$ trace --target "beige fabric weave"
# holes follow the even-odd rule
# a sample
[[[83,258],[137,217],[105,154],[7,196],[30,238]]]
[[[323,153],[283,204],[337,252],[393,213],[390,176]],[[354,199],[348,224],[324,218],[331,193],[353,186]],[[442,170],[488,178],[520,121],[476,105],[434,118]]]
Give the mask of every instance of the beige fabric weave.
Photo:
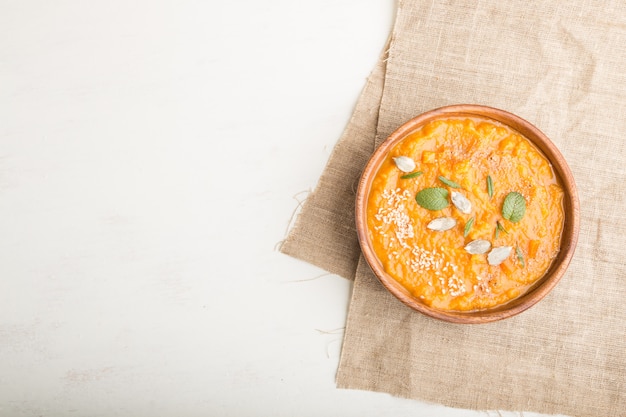
[[[383,55],[370,75],[362,92],[349,123],[334,149],[316,188],[308,197],[294,225],[281,247],[282,252],[320,267],[330,272],[353,280],[361,252],[356,233],[354,209],[356,188],[361,172],[375,148],[376,129],[384,81],[385,61]]]
[[[441,2],[401,0],[385,64],[381,61],[364,90],[354,114],[318,186],[306,204],[283,249],[288,253],[348,278],[358,263],[337,381],[339,387],[378,391],[463,408],[531,411],[582,416],[626,416],[626,225],[624,188],[626,170],[626,4],[618,1],[590,2],[496,1]],[[370,149],[374,137],[378,142],[411,117],[431,108],[458,103],[480,103],[508,110],[534,123],[554,141],[570,164],[578,185],[581,205],[581,230],[576,256],[562,281],[545,300],[517,317],[486,325],[453,325],[427,318],[406,308],[384,290],[363,261],[357,262],[358,248],[353,229],[353,198],[341,206],[337,200],[349,194],[344,183],[344,195],[333,191],[347,170],[357,177],[368,156],[354,150]],[[336,232],[318,232],[326,227],[334,228]]]

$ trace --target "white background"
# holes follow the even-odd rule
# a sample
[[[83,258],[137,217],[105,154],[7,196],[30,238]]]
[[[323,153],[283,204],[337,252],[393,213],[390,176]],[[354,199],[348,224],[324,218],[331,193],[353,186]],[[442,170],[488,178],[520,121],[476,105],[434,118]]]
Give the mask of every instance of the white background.
[[[395,398],[385,394],[337,389],[334,383],[351,286],[349,282],[279,253],[276,249],[288,229],[292,214],[315,184],[391,29],[395,4],[389,0],[292,1],[22,1],[0,0],[0,416],[449,416],[498,416],[498,412],[472,412]]]

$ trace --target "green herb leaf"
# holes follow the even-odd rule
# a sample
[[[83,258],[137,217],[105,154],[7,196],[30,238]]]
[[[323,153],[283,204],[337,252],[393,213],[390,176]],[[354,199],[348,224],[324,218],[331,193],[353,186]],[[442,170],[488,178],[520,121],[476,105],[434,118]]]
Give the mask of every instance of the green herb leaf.
[[[495,238],[497,239],[498,237],[500,232],[505,232],[507,235],[508,233],[508,232],[502,225],[498,220],[496,223]]]
[[[522,194],[518,192],[510,192],[505,198],[502,208],[502,214],[504,218],[514,223],[519,222],[523,217],[525,213],[526,209],[526,202]]]
[[[423,174],[423,172],[421,171],[417,171],[415,172],[401,176],[400,178],[403,179],[408,179],[417,177]]]
[[[475,219],[475,217],[473,217],[469,219],[465,225],[464,230],[464,238],[465,236],[466,238],[470,231],[473,226]]]
[[[519,247],[519,245],[517,245],[516,248],[516,254],[519,261],[523,269],[525,267],[525,263],[523,255]]]
[[[493,188],[493,181],[490,175],[488,175],[487,178],[487,189],[490,200],[493,196],[494,191]]]
[[[462,188],[461,185],[442,176],[439,176],[438,179],[445,184],[452,188]]]
[[[415,198],[418,204],[424,208],[434,211],[443,209],[449,205],[448,197],[449,193],[447,189],[436,187],[426,188],[417,193]]]

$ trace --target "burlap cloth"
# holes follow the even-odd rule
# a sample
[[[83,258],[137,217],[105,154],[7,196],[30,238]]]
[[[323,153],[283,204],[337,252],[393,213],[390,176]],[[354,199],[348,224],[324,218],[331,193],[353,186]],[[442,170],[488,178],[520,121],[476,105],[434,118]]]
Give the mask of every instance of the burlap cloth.
[[[355,279],[337,380],[338,387],[377,391],[462,408],[528,411],[602,417],[626,415],[626,185],[626,3],[618,1],[593,2],[499,1],[432,2],[424,0],[400,0],[392,36],[383,56],[367,82],[351,120],[336,147],[314,192],[309,196],[281,251],[344,277]],[[386,292],[361,259],[354,227],[354,191],[360,172],[376,145],[403,122],[428,109],[458,103],[484,104],[508,110],[534,123],[555,142],[569,163],[578,184],[581,207],[581,231],[576,254],[564,278],[546,299],[521,315],[500,322],[478,325],[455,325],[437,321],[411,311]]]

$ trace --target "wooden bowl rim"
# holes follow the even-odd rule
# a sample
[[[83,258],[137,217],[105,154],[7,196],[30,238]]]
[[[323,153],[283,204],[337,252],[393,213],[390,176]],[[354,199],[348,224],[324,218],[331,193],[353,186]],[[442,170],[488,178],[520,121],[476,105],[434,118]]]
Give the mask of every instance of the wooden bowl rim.
[[[458,104],[437,108],[423,113],[406,122],[393,132],[374,152],[363,171],[357,188],[355,211],[357,235],[365,259],[376,276],[387,290],[407,306],[430,317],[452,323],[473,324],[493,322],[514,316],[530,308],[544,298],[557,284],[564,274],[574,254],[578,238],[580,217],[578,193],[573,175],[563,155],[548,137],[531,123],[512,113],[492,107],[475,104]],[[544,276],[525,294],[505,304],[489,309],[467,312],[439,310],[423,304],[393,278],[385,272],[372,247],[368,234],[366,208],[372,181],[382,162],[391,148],[410,133],[416,130],[426,123],[436,119],[456,116],[464,117],[476,116],[493,120],[506,125],[522,134],[543,152],[550,162],[564,189],[564,212],[565,218],[559,253]]]

